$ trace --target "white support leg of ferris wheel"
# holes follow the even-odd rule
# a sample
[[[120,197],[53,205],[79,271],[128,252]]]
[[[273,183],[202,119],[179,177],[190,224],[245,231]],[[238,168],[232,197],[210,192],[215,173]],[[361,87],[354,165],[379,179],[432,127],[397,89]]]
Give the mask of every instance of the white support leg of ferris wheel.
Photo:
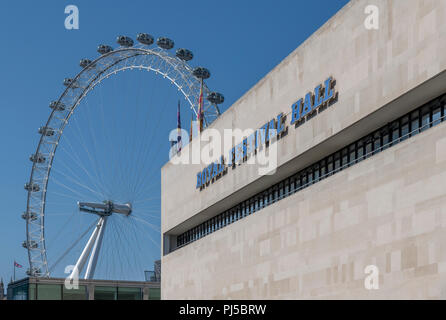
[[[98,219],[98,222],[95,229],[90,237],[75,266],[72,272],[69,277],[69,279],[74,279],[75,277],[79,277],[82,271],[87,259],[90,254],[93,244],[97,243],[98,234],[103,230],[103,226],[105,225],[104,221],[106,220],[106,217],[102,216]],[[96,260],[97,262],[97,257]]]
[[[105,217],[101,217],[102,221],[102,225],[101,225],[96,239],[94,245],[92,253],[91,253],[84,279],[91,279],[93,278],[97,263],[98,258],[102,244],[103,237],[105,230],[108,216],[103,216]]]

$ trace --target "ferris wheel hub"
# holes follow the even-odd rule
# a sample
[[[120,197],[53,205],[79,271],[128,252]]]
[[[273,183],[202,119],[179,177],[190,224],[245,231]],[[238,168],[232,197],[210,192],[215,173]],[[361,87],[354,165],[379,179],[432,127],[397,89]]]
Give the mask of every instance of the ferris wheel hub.
[[[132,211],[132,206],[130,203],[120,204],[114,203],[113,201],[107,200],[102,203],[82,202],[78,202],[79,211],[96,214],[100,216],[109,216],[115,213],[124,214],[122,215],[129,216]]]

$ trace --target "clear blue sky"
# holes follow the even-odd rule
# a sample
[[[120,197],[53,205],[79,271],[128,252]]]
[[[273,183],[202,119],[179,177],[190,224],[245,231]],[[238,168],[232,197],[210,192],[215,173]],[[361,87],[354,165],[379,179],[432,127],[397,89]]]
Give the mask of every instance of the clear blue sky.
[[[30,167],[29,156],[35,149],[38,139],[36,129],[46,121],[49,113],[48,103],[63,91],[62,80],[79,72],[78,59],[85,57],[97,57],[96,46],[102,42],[116,46],[115,39],[118,34],[125,34],[134,37],[139,32],[147,32],[156,37],[165,36],[175,39],[176,47],[185,47],[191,49],[195,55],[192,65],[203,65],[211,70],[212,76],[207,86],[223,93],[226,99],[223,110],[231,105],[349,1],[343,0],[301,1],[293,0],[244,0],[208,1],[202,0],[182,1],[166,0],[162,1],[144,0],[118,1],[114,0],[76,1],[47,0],[35,1],[0,1],[0,29],[2,49],[0,53],[0,86],[1,108],[0,143],[2,150],[0,173],[0,197],[2,205],[0,212],[0,275],[7,283],[12,275],[14,258],[27,268],[27,254],[20,244],[25,238],[25,223],[20,217],[25,208],[26,196],[23,186],[29,177]],[[64,25],[65,16],[64,9],[67,4],[76,4],[80,12],[80,30],[65,30]],[[175,126],[175,105],[172,105],[172,119],[161,125]],[[23,277],[25,272],[17,270],[17,278]]]

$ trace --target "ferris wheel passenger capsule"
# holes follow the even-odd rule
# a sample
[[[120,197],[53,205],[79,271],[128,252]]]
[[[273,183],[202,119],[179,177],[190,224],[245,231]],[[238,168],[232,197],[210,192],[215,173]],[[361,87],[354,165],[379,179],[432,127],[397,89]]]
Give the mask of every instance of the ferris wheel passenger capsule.
[[[182,48],[181,48],[176,51],[176,56],[180,59],[184,61],[189,61],[193,59],[193,54],[190,50]]]
[[[23,241],[22,245],[23,247],[28,249],[29,248],[36,248],[38,247],[37,243],[33,240],[29,240],[31,241]]]
[[[210,76],[210,71],[207,69],[203,67],[196,67],[192,72],[194,76],[200,79],[208,79]]]
[[[77,82],[74,79],[70,78],[65,78],[63,82],[63,85],[67,87],[76,88],[78,88]]]
[[[88,59],[81,59],[79,65],[83,68],[85,68],[91,65],[92,61]]]
[[[40,189],[39,185],[38,185],[34,183],[26,183],[24,187],[24,189],[30,192],[36,192],[40,191]]]
[[[111,46],[107,45],[105,45],[101,44],[100,46],[99,44],[97,51],[102,55],[106,54],[114,50],[113,49]]]
[[[125,47],[132,47],[134,43],[132,39],[130,37],[124,36],[123,37],[122,35],[117,37],[117,43],[122,46]]]
[[[38,153],[39,154],[32,154],[29,159],[30,159],[31,162],[36,163],[43,163],[47,160],[46,159],[42,154]]]
[[[58,111],[64,111],[65,109],[65,105],[61,102],[56,101],[52,101],[49,106],[52,109]]]
[[[213,104],[222,104],[224,101],[224,96],[221,94],[217,92],[212,92],[207,96],[207,100]]]
[[[152,45],[154,42],[154,38],[150,35],[146,33],[139,33],[137,36],[137,41],[138,41],[143,44],[148,45]]]
[[[34,212],[25,212],[20,216],[25,220],[29,220],[33,221],[37,220],[37,214]]]
[[[157,45],[162,48],[168,50],[173,48],[174,46],[174,41],[168,38],[164,37],[161,37],[157,39]]]
[[[55,133],[54,129],[53,129],[49,127],[43,126],[38,129],[38,133],[45,136],[53,136]]]

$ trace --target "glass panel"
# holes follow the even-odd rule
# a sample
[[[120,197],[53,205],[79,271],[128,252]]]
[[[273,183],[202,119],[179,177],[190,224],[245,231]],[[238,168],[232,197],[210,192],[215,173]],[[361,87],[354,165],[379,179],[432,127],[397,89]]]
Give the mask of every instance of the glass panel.
[[[420,122],[419,115],[419,110],[412,112],[411,117],[411,130],[413,136],[419,132],[419,120]]]
[[[320,175],[319,169],[319,165],[315,165],[313,173],[314,175],[314,180],[316,183],[319,179]]]
[[[329,157],[327,161],[327,171],[330,175],[332,173],[333,169],[333,158],[331,157]]]
[[[340,154],[341,153],[337,152],[334,157],[335,161],[334,159],[334,171],[337,172],[339,170],[340,166]]]
[[[409,118],[410,117],[406,116],[402,118],[401,123],[401,140],[404,140],[408,138],[409,128]]]
[[[438,107],[434,109],[432,113],[432,118],[433,124],[431,125],[436,125],[441,122],[440,117],[441,119],[441,107]]]
[[[349,160],[348,162],[348,155],[349,151],[348,148],[346,148],[342,150],[342,159],[341,166],[344,167],[348,164]]]
[[[397,143],[399,142],[400,134],[399,127],[399,123],[400,122],[396,121],[392,124],[392,141],[393,143]]]
[[[117,300],[142,300],[141,288],[134,288],[122,287],[118,287],[118,291]]]
[[[426,130],[429,126],[430,120],[430,108],[428,107],[423,107],[421,111],[421,131],[422,131]]]
[[[325,160],[322,160],[320,166],[320,177],[323,178],[325,177],[326,173],[326,164]]]
[[[37,299],[40,300],[61,300],[62,298],[62,285],[52,284],[38,284],[37,287]]]
[[[36,300],[36,284],[29,284],[29,291],[28,300]]]
[[[149,288],[149,300],[160,300],[161,298],[161,292],[160,288]]]
[[[359,141],[357,144],[357,160],[361,161],[362,159],[363,161],[364,150],[362,141]]]
[[[62,286],[63,288],[63,300],[88,300],[87,290],[86,286],[81,285],[80,284],[78,289],[68,289],[64,286]]]
[[[308,184],[312,184],[313,180],[313,173],[310,169],[307,173],[307,179],[308,183],[307,181]]]
[[[116,287],[112,287],[96,286],[94,289],[94,300],[117,300],[117,289]]]
[[[372,154],[373,138],[371,137],[370,136],[367,140],[367,142],[365,146],[365,153],[367,157],[370,157]]]
[[[301,177],[302,181],[302,187],[306,187],[307,185],[307,175],[305,174],[304,173]]]
[[[375,152],[375,153],[380,151],[381,145],[381,138],[378,132],[376,135],[375,133],[374,142],[374,148],[373,148]]]

